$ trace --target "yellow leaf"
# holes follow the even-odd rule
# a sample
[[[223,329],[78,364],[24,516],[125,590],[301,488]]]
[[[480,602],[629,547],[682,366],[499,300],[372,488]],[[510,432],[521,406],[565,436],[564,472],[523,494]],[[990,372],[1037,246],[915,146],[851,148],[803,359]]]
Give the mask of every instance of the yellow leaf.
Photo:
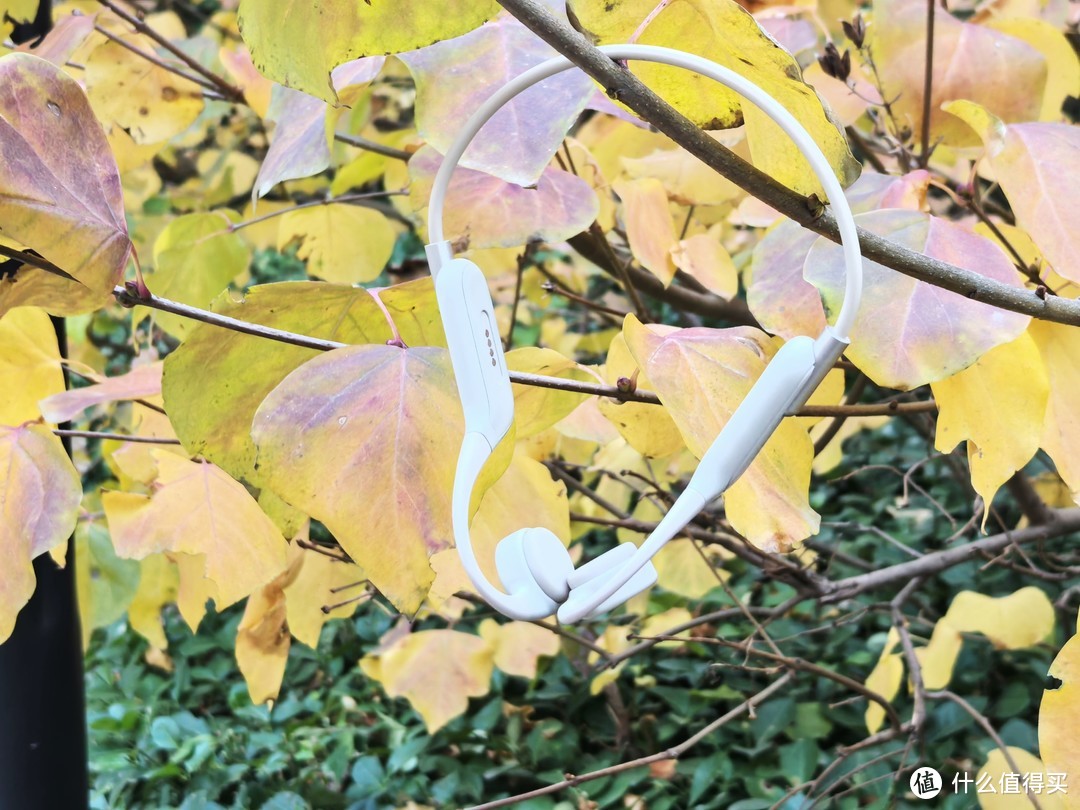
[[[679,538],[670,542],[653,560],[659,575],[658,584],[667,590],[694,599],[700,599],[730,576],[730,572],[719,567],[719,563],[731,554],[725,552],[717,546],[706,547],[700,552],[695,546],[695,541],[689,538]]]
[[[686,608],[677,607],[649,617],[643,622],[640,634],[645,637],[667,636],[674,635],[680,637],[685,637],[691,634],[692,630],[685,630],[676,634],[671,632],[674,628],[691,621],[693,617]],[[678,648],[683,644],[675,639],[658,642],[657,647]]]
[[[150,451],[159,468],[151,496],[125,492],[104,492],[102,500],[118,556],[139,559],[163,551],[205,555],[205,576],[214,582],[217,592],[215,603],[219,609],[234,603],[277,575],[286,565],[286,544],[280,533],[243,486],[212,464],[188,461],[167,451],[156,449]]]
[[[235,477],[259,484],[254,466],[255,448],[249,433],[252,419],[261,401],[287,374],[320,352],[205,325],[195,328],[176,351],[165,359],[162,394],[173,425],[188,451],[210,459]],[[314,282],[289,282],[255,286],[239,302],[226,293],[215,302],[214,310],[225,315],[315,337],[349,343],[380,343],[392,337],[385,319],[366,290]]]
[[[670,252],[678,240],[668,205],[667,193],[662,183],[654,178],[644,178],[637,180],[621,180],[613,183],[612,187],[622,201],[624,223],[630,247],[635,259],[666,285],[670,284],[676,269]]]
[[[1080,497],[1080,411],[1075,404],[1080,393],[1080,331],[1072,327],[1041,321],[1032,321],[1029,332],[1038,347],[1047,371],[1050,389],[1041,444],[1053,460],[1061,477],[1073,492],[1075,498]]]
[[[0,425],[14,426],[41,418],[38,401],[65,389],[55,334],[49,316],[42,310],[30,307],[18,307],[0,317]]]
[[[720,241],[721,225],[711,227],[707,233],[697,234],[681,240],[671,247],[671,258],[677,268],[689,274],[709,290],[726,299],[731,299],[738,291],[738,274],[731,256]]]
[[[372,281],[381,274],[392,253],[396,238],[396,229],[382,213],[371,208],[347,204],[329,204],[296,210],[281,217],[277,248],[282,251],[292,240],[301,239],[302,243],[297,255],[308,262],[308,274],[334,283],[347,284]]]
[[[331,82],[331,71],[340,64],[363,56],[404,52],[467,33],[495,15],[499,8],[495,0],[398,0],[393,3],[360,3],[355,0],[324,0],[318,3],[303,2],[280,5],[270,0],[241,0],[238,22],[245,41],[251,49],[254,64],[267,77],[335,104],[337,97]]]
[[[924,687],[931,690],[944,689],[950,682],[956,660],[961,650],[962,638],[959,632],[946,620],[942,619],[935,624],[930,640],[926,646],[915,650],[915,657],[920,662]]]
[[[600,397],[597,402],[600,413],[612,423],[630,446],[646,457],[655,458],[667,456],[684,448],[685,444],[677,426],[665,407],[651,404],[618,401]],[[628,348],[624,336],[620,333],[612,340],[605,363],[604,376],[609,385],[615,385],[621,377],[630,379],[637,370],[637,386],[643,390],[653,390],[649,379]]]
[[[1050,667],[1048,674],[1061,682],[1056,688],[1048,688],[1044,691],[1039,712],[1039,747],[1048,771],[1073,775],[1080,773],[1080,737],[1076,734],[1080,724],[1080,635],[1075,635],[1061,648]]]
[[[48,421],[56,423],[71,420],[88,408],[121,400],[156,397],[161,394],[161,362],[151,362],[133,368],[127,373],[111,377],[101,378],[93,377],[94,383],[88,386],[61,392],[40,403],[41,411]]]
[[[967,127],[941,109],[945,102],[965,99],[981,104],[1006,122],[1034,120],[1038,117],[1047,80],[1047,63],[1041,53],[1022,40],[980,25],[964,22],[946,12],[936,16],[934,35],[934,59],[930,101],[925,107],[930,113],[930,135],[932,140],[943,140],[947,146],[970,146],[976,143]],[[875,0],[869,45],[882,78],[881,92],[901,121],[908,122],[915,133],[921,130],[924,106],[926,30],[926,6],[918,0]]]
[[[271,582],[251,594],[248,598],[244,614],[238,627],[235,652],[238,665],[245,679],[252,702],[258,704],[277,698],[284,673],[290,645],[290,636],[286,618],[286,597],[283,589],[294,580],[300,566],[300,560],[295,557],[288,569]]]
[[[559,653],[561,646],[560,637],[550,630],[527,622],[514,621],[501,624],[492,619],[485,619],[479,626],[479,634],[490,646],[493,652],[495,666],[506,673],[531,679],[536,676],[539,657],[553,657]]]
[[[461,411],[446,350],[426,347],[404,349],[383,345],[360,345],[331,351],[311,360],[293,372],[267,396],[253,418],[251,434],[258,451],[260,477],[283,499],[325,524],[353,559],[362,561],[365,575],[402,613],[416,613],[433,578],[427,557],[447,546],[450,538],[450,499],[455,465],[463,429]],[[356,497],[356,482],[366,481],[364,497]],[[340,472],[330,479],[325,475],[328,466]]]
[[[859,165],[850,152],[842,128],[830,118],[816,92],[804,82],[797,61],[762,30],[756,20],[734,0],[678,0],[660,12],[638,40],[643,44],[667,45],[694,53],[716,61],[745,76],[774,97],[796,117],[823,150],[842,185],[847,186],[859,176]],[[800,151],[769,117],[718,84],[686,71],[653,64],[632,65],[637,73],[671,103],[707,129],[729,128],[745,122],[750,153],[756,166],[774,178],[804,194],[813,193],[824,196],[819,183]]]
[[[1041,53],[1047,64],[1047,80],[1038,117],[1040,121],[1061,121],[1063,102],[1080,87],[1080,60],[1063,33],[1047,21],[1040,19],[1017,17],[1006,18],[998,17],[987,21],[986,26],[1024,42]]]
[[[611,654],[617,654],[629,648],[633,643],[628,638],[630,631],[625,626],[608,625],[600,636],[594,642],[598,647]],[[590,694],[596,696],[608,685],[616,681],[628,661],[624,660],[614,667],[605,669],[596,675],[590,683]],[[588,660],[590,664],[595,664],[600,658],[599,654],[594,651],[589,653]]]
[[[141,561],[141,570],[138,589],[128,609],[128,621],[132,628],[150,642],[155,648],[164,649],[168,646],[161,617],[161,610],[165,605],[176,601],[179,581],[176,566],[165,554],[152,554]]]
[[[718,330],[698,328],[680,330],[670,327],[644,326],[631,314],[624,323],[624,333],[629,349],[648,376],[691,451],[700,459],[763,370],[778,343],[754,328]],[[758,546],[771,551],[785,551],[817,530],[820,518],[809,505],[808,495],[813,446],[804,428],[790,419],[781,424],[748,469],[725,494],[725,511],[734,528]]]
[[[56,314],[77,314],[98,308],[110,299],[113,286],[118,282],[132,250],[126,224],[120,179],[104,134],[79,83],[51,63],[29,54],[15,53],[0,57],[0,133],[4,146],[4,159],[0,163],[0,218],[3,222],[3,240],[31,248],[59,267],[67,277],[24,265],[0,287],[0,312],[22,305],[41,305]]]
[[[621,164],[627,175],[633,179],[649,177],[657,179],[662,183],[669,198],[683,205],[704,205],[715,206],[732,203],[746,194],[743,190],[682,148],[672,148],[669,142],[664,147],[642,157],[621,157]],[[739,131],[735,137],[725,131],[708,133],[744,159],[749,160],[750,155],[743,132]],[[633,126],[623,121],[624,126]]]
[[[19,23],[29,22],[33,20],[37,12],[40,0],[3,0],[0,4],[0,21],[6,16],[14,22]]]
[[[1034,586],[1028,586],[1006,596],[994,598],[972,591],[962,591],[955,596],[943,620],[960,632],[978,632],[988,637],[997,648],[1018,649],[1034,646],[1048,637],[1053,631],[1055,624],[1055,616],[1052,603],[1044,591]]]
[[[408,634],[398,639],[379,652],[367,655],[359,663],[364,673],[381,684],[390,697],[405,697],[422,717],[429,733],[433,733],[468,708],[468,698],[485,695],[489,691],[494,657],[492,649],[485,640],[477,636],[452,630],[429,630]]]
[[[986,786],[983,790],[977,790],[976,795],[981,810],[1028,810],[1034,806],[1029,798],[1024,795],[1024,782],[1026,777],[1042,810],[1063,810],[1076,806],[1076,802],[1070,802],[1068,794],[1059,790],[1052,792],[1048,789],[1052,782],[1050,775],[1051,770],[1037,757],[1025,750],[1014,746],[1006,747],[1019,772],[1014,772],[1000,748],[994,747],[988,755],[987,762],[979,769],[976,779]],[[1068,774],[1058,773],[1058,782],[1063,775],[1068,790]],[[1005,776],[1016,773],[1015,777]],[[1037,790],[1035,784],[1040,786]]]
[[[898,692],[903,678],[903,666],[901,654],[892,652],[900,642],[899,634],[895,628],[890,628],[882,653],[876,665],[867,678],[865,684],[868,689],[880,695],[887,701],[891,702]],[[880,728],[885,718],[885,712],[882,706],[875,701],[870,701],[865,712],[865,720],[869,734],[873,734]]]
[[[566,545],[570,541],[569,512],[565,483],[554,480],[545,466],[517,450],[506,471],[484,494],[471,524],[471,538],[474,551],[481,566],[492,580],[496,582],[494,562],[496,546],[501,539],[522,528],[545,528],[551,531]]]
[[[322,554],[292,545],[290,555],[300,557],[299,568],[292,582],[285,586],[288,627],[293,637],[313,649],[317,647],[322,628],[330,619],[350,617],[355,611],[359,602],[353,602],[324,613],[321,607],[341,602],[364,594],[363,572],[358,566],[335,561]]]
[[[939,452],[950,453],[960,441],[967,441],[973,487],[989,505],[999,487],[1028,462],[1038,449],[1041,441],[1049,391],[1046,369],[1035,342],[1027,332],[1018,339],[990,350],[973,365],[949,378],[930,384],[939,410],[935,447]],[[1022,378],[1018,378],[1017,371],[1023,369]]]
[[[586,399],[588,395],[538,386],[514,385],[514,412],[516,437],[526,438],[547,429],[569,414]],[[530,347],[525,347],[507,352],[506,361],[509,370],[572,380],[596,382],[593,378],[573,361],[553,349]]]
[[[205,614],[207,600],[213,600],[219,604],[218,590],[214,582],[205,576],[206,562],[206,554],[169,553],[165,555],[175,564],[178,576],[178,586],[176,602],[179,612],[193,633],[197,631],[200,623]]]
[[[87,60],[85,73],[88,96],[100,120],[108,125],[127,130],[136,144],[150,144],[165,141],[181,133],[191,125],[203,110],[202,90],[199,85],[149,61],[118,42],[107,41],[95,48]],[[155,53],[155,42],[141,35],[127,35],[122,38],[125,43],[144,52]]]
[[[154,272],[147,277],[147,284],[156,295],[205,309],[234,278],[247,269],[252,254],[246,243],[236,234],[230,232],[230,219],[221,212],[184,215],[172,221],[160,234],[154,244]],[[168,313],[157,313],[154,320],[167,331],[179,337],[187,337],[198,326],[192,320]]]
[[[81,480],[58,438],[45,426],[33,424],[15,428],[0,426],[0,466],[5,472],[0,488],[0,578],[0,644],[12,633],[17,614],[31,598],[36,582],[31,560],[66,541],[74,531],[82,492]]]

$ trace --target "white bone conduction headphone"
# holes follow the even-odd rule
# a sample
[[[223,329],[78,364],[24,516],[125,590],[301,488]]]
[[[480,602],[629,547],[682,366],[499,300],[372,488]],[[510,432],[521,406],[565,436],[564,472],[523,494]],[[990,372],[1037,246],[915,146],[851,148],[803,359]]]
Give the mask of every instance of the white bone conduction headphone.
[[[518,94],[542,80],[576,66],[564,57],[554,57],[524,72],[492,95],[468,120],[447,153],[435,178],[429,205],[427,253],[467,427],[458,460],[452,499],[452,528],[462,563],[481,596],[492,606],[513,619],[534,620],[556,614],[560,622],[569,624],[610,610],[654,584],[658,576],[651,559],[713,499],[720,495],[745,471],[783,419],[801,408],[847,347],[862,293],[862,261],[855,224],[848,203],[827,159],[800,123],[768,93],[742,76],[705,58],[668,48],[643,45],[613,45],[599,48],[612,59],[655,62],[683,68],[714,80],[742,95],[774,120],[799,148],[821,183],[836,216],[845,258],[846,285],[843,303],[834,326],[827,326],[819,337],[798,336],[784,343],[703,457],[684,491],[640,548],[624,542],[576,569],[561,541],[548,528],[521,528],[499,542],[494,561],[505,592],[490,583],[479,566],[470,539],[469,514],[471,494],[481,469],[513,424],[514,400],[486,278],[475,264],[463,258],[453,258],[451,244],[443,237],[443,207],[452,172],[477,133],[494,114]]]

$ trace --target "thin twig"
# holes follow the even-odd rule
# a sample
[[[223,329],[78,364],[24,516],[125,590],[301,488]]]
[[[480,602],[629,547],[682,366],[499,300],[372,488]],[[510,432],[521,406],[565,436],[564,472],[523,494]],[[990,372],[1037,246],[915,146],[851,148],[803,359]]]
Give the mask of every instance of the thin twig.
[[[1012,773],[1017,774],[1023,773],[1003,740],[984,715],[963,698],[948,689],[934,692],[929,692],[925,695],[928,699],[941,700],[948,700],[956,704],[972,717],[975,721],[994,742],[1000,750]],[[1041,806],[1037,798],[1032,793],[1024,793],[1026,797],[1037,810],[1041,810]]]
[[[931,100],[933,77],[935,16],[937,0],[926,0],[927,8],[926,38],[924,68],[923,109],[923,116],[921,124],[921,147],[920,164],[925,168],[929,161],[932,151],[930,144],[930,120],[932,108]]]
[[[355,135],[335,131],[334,138],[340,143],[395,159],[407,162],[413,156],[410,152],[392,147]]]
[[[787,672],[767,687],[712,722],[683,742],[673,747],[650,755],[581,775],[569,775],[562,781],[525,793],[471,807],[469,810],[490,810],[515,804],[529,799],[552,794],[591,781],[667,760],[676,760],[703,739],[721,727],[753,709],[786,686],[793,676],[791,672]]]
[[[237,101],[243,98],[243,91],[220,76],[205,67],[195,59],[150,26],[144,21],[130,14],[111,0],[97,0],[100,4],[107,8],[123,20],[134,27],[137,32],[144,34],[175,56],[199,75],[210,81],[229,100]]]
[[[173,439],[95,431],[87,431],[64,429],[53,429],[53,433],[60,437],[95,439],[120,441],[124,442],[165,445],[182,445],[179,440]]]

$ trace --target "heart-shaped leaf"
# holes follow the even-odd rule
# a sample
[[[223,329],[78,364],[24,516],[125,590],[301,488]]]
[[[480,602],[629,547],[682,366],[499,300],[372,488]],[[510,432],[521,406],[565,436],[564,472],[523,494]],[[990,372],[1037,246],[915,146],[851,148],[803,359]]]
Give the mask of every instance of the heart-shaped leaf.
[[[132,248],[126,224],[119,175],[106,137],[78,83],[49,61],[17,52],[0,58],[0,235],[35,250],[75,280],[53,277],[46,286],[39,282],[45,271],[25,269],[16,274],[15,283],[0,285],[0,312],[17,305],[41,305],[58,314],[73,314],[102,306],[120,279]]]

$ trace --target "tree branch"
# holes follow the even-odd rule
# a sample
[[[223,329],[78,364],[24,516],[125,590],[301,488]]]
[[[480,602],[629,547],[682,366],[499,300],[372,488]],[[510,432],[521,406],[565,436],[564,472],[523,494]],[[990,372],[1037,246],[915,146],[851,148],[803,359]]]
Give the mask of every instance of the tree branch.
[[[827,603],[850,598],[863,592],[899,582],[906,582],[914,578],[935,575],[951,567],[971,560],[983,553],[997,553],[1013,543],[1021,544],[1051,539],[1073,532],[1080,531],[1080,508],[1056,510],[1052,522],[1015,531],[1005,532],[965,544],[961,546],[928,554],[916,559],[841,580],[832,584],[822,602]]]
[[[835,220],[828,212],[816,216],[805,198],[744,161],[705,133],[648,89],[637,77],[603,54],[581,34],[556,17],[538,0],[499,0],[500,4],[537,35],[576,64],[639,116],[735,184],[806,228],[839,243],[839,235]],[[860,227],[859,234],[862,251],[866,258],[914,278],[980,302],[1046,320],[1080,326],[1080,301],[1048,296],[1044,299],[1025,289],[1011,286],[905,248]]]
[[[793,676],[791,672],[787,672],[774,682],[708,725],[686,740],[678,745],[657,753],[581,775],[568,775],[565,780],[525,793],[474,806],[468,810],[492,810],[521,802],[533,798],[552,794],[590,781],[666,760],[677,760],[680,756],[707,736],[726,724],[748,712],[786,686]]]

